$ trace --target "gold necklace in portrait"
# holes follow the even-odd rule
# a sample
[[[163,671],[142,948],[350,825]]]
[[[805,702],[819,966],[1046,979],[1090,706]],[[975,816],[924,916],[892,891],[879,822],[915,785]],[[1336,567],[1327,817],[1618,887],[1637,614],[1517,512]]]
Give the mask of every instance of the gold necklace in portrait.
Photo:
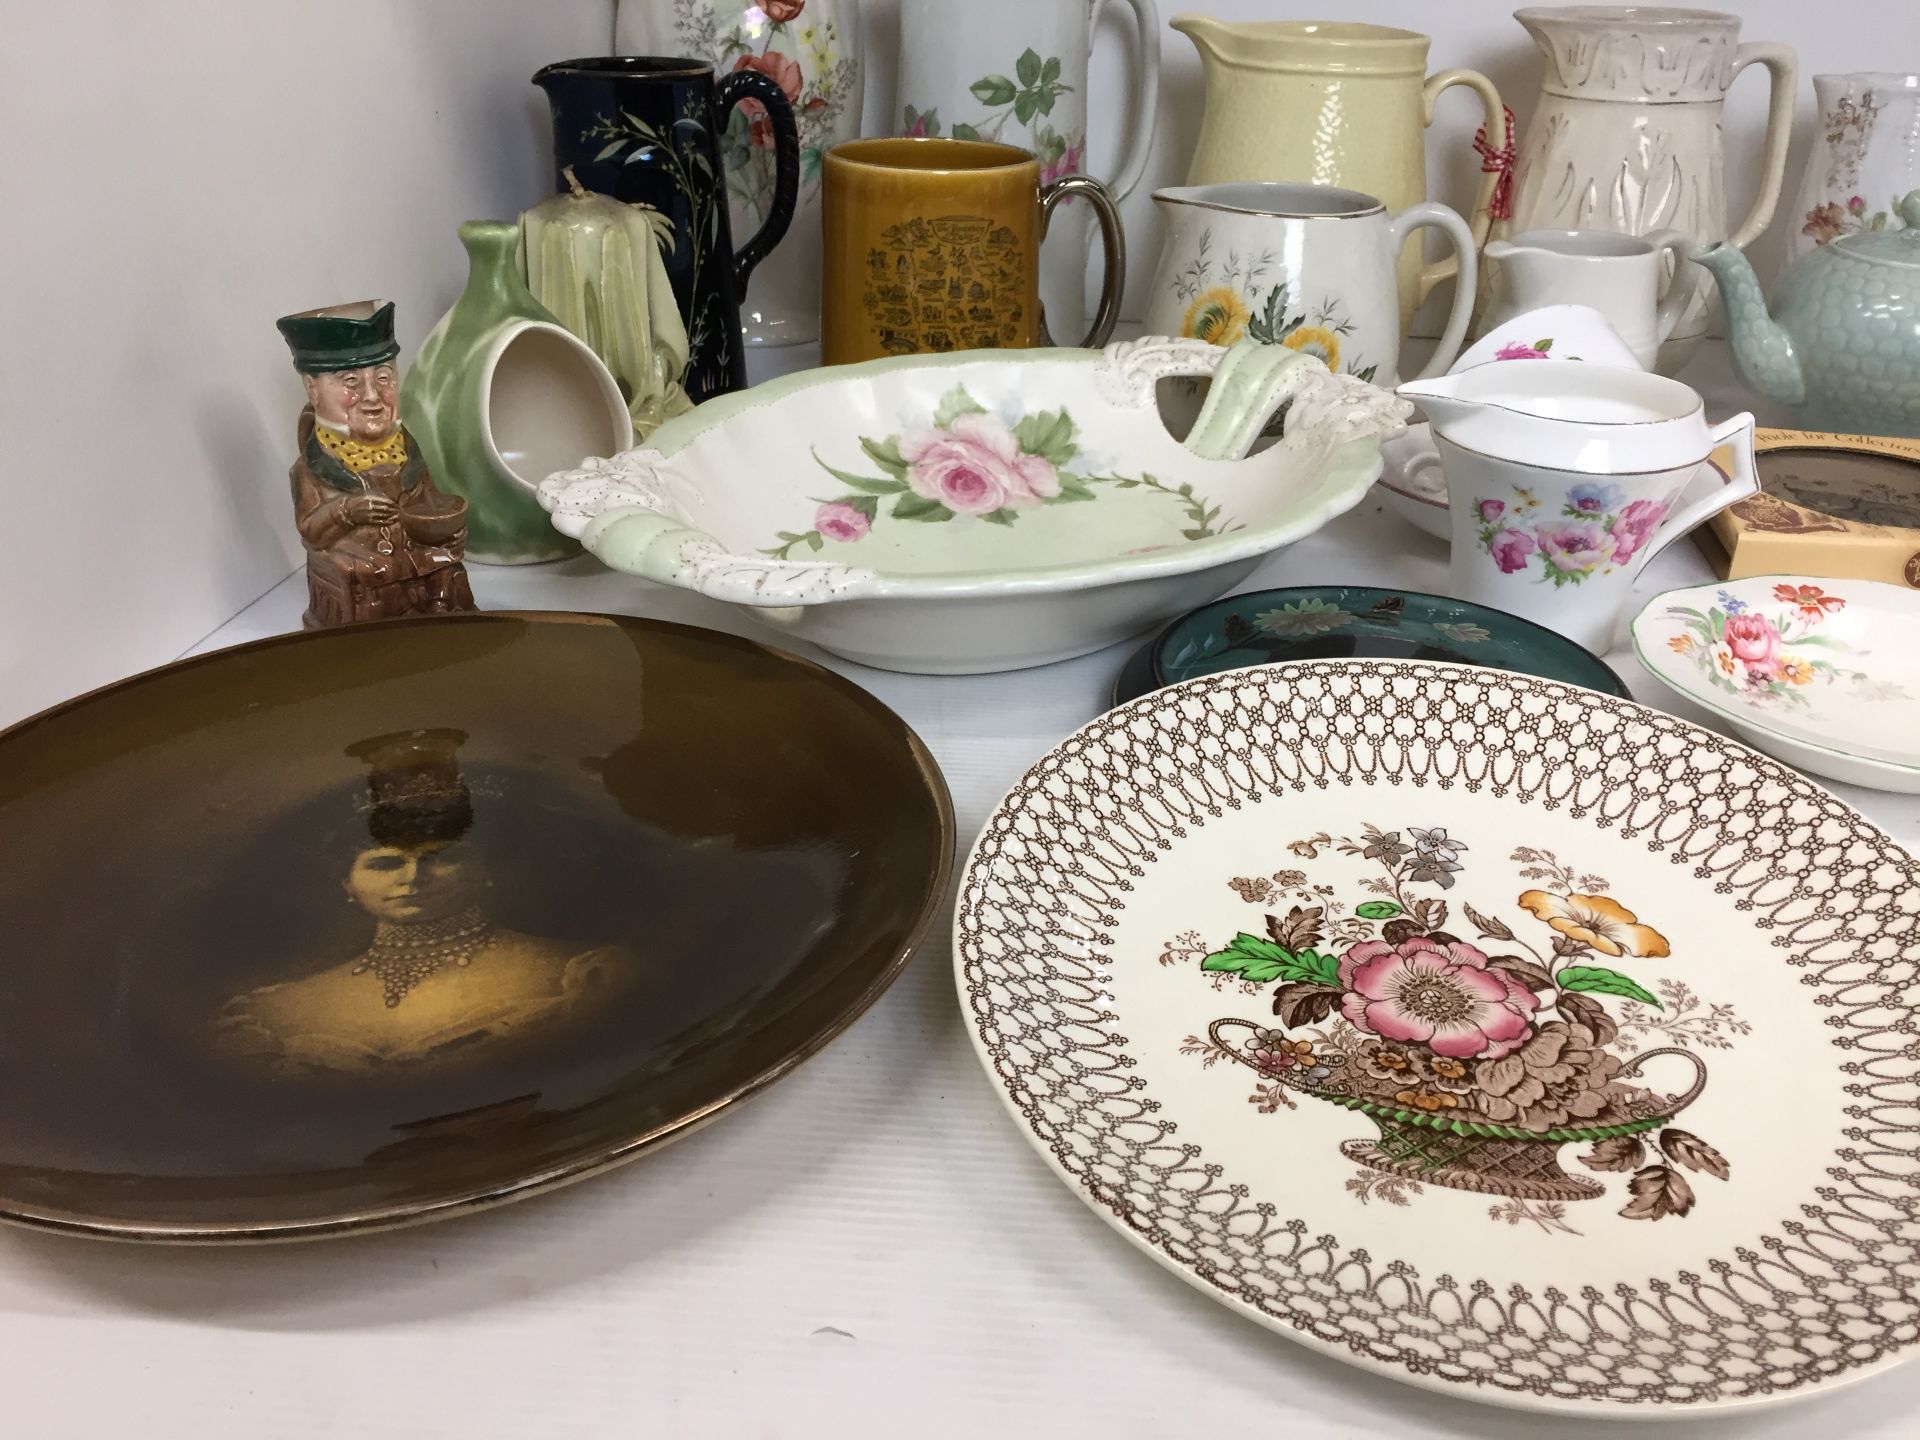
[[[371,971],[382,982],[386,1008],[395,1008],[412,988],[449,963],[465,968],[491,938],[493,925],[478,906],[470,906],[445,919],[417,924],[380,923],[373,943],[350,973],[357,975]]]

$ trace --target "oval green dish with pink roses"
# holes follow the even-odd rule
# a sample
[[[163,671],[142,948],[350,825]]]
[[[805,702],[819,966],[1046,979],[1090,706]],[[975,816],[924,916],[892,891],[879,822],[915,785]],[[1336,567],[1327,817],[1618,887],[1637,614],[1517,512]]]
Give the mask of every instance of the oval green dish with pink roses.
[[[961,880],[955,922],[956,986],[988,1082],[1056,1173],[1102,1218],[1158,1262],[1249,1318],[1332,1356],[1405,1382],[1506,1406],[1615,1419],[1719,1413],[1788,1399],[1886,1370],[1920,1349],[1920,1113],[1916,1115],[1920,864],[1891,837],[1803,776],[1714,733],[1621,698],[1537,677],[1420,661],[1319,659],[1198,677],[1110,711],[1038,760],[988,818]]]
[[[548,478],[539,495],[556,524],[611,567],[750,607],[765,621],[844,656],[886,668],[948,673],[1017,668],[1101,649],[1230,590],[1267,556],[1358,504],[1379,471],[1379,441],[1404,429],[1406,403],[1297,353],[1152,338],[1107,347],[921,355],[804,372],[711,402],[655,431],[648,447]],[[1157,383],[1176,376],[1211,378],[1207,407],[1184,442],[1169,433],[1157,405]],[[1276,410],[1285,409],[1281,439],[1255,455],[1250,448]]]

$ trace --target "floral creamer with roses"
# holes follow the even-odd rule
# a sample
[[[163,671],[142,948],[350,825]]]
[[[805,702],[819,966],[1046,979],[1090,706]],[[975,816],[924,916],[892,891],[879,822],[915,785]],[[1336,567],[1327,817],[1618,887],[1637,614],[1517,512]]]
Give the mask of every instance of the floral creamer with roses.
[[[1529,573],[1535,580],[1561,587],[1630,564],[1648,543],[1669,511],[1665,502],[1644,498],[1628,499],[1622,486],[1602,479],[1574,484],[1557,513],[1543,506],[1532,490],[1516,489],[1510,499],[1483,497],[1473,501],[1479,541],[1503,574]]]

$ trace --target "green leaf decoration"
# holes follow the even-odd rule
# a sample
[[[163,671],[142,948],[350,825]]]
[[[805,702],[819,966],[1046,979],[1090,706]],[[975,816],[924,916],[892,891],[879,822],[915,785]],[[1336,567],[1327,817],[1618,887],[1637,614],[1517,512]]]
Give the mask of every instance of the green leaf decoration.
[[[880,497],[869,494],[856,494],[842,497],[839,502],[859,512],[870,522],[877,518]]]
[[[814,458],[823,469],[847,486],[859,492],[877,495],[888,495],[900,493],[907,488],[903,481],[862,476],[838,469],[821,459],[815,451]]]
[[[1017,120],[1023,124],[1030,124],[1039,108],[1039,93],[1031,90],[1022,90],[1014,101],[1014,112]]]
[[[623,139],[616,139],[609,143],[596,153],[594,157],[595,162],[603,161],[618,153],[627,142]]]
[[[1381,920],[1390,918],[1400,914],[1403,908],[1400,904],[1387,900],[1377,900],[1360,903],[1355,909],[1356,915],[1369,920]]]
[[[1018,89],[1012,80],[1002,75],[990,75],[973,83],[969,88],[975,99],[988,106],[1002,106],[1013,103]]]
[[[1561,990],[1607,994],[1626,997],[1659,1008],[1664,1008],[1654,995],[1622,973],[1602,967],[1570,966],[1558,972],[1556,979]]]
[[[1031,92],[1036,98],[1037,109],[1041,115],[1050,115],[1057,97],[1058,91],[1056,87],[1048,86]]]
[[[1089,484],[1081,477],[1071,472],[1060,470],[1057,474],[1060,484],[1060,492],[1056,498],[1061,502],[1084,502],[1096,500],[1097,496]]]
[[[860,444],[863,451],[868,457],[899,480],[904,481],[910,467],[899,451],[897,437],[888,437],[884,442],[878,442],[866,437],[861,437]]]
[[[649,144],[640,146],[627,155],[622,164],[629,165],[644,160],[659,152],[661,147]]]
[[[822,547],[823,539],[819,532],[816,530],[807,532],[804,538],[812,550],[818,552]]]
[[[822,147],[818,145],[810,145],[802,148],[800,153],[801,179],[804,184],[818,178],[822,169],[823,157]]]
[[[911,130],[918,116],[918,112],[915,106],[908,104],[904,107],[903,116],[903,130]]]
[[[1051,84],[1059,79],[1062,72],[1062,63],[1058,57],[1049,57],[1045,61],[1040,74],[1040,84]]]
[[[943,396],[936,409],[933,422],[936,428],[946,429],[962,415],[973,413],[987,414],[986,408],[973,398],[963,385],[957,385]]]
[[[1241,932],[1227,949],[1207,956],[1202,962],[1202,970],[1236,974],[1253,983],[1264,984],[1280,978],[1286,964],[1294,958],[1277,944],[1258,936]]]
[[[1333,986],[1338,984],[1338,960],[1311,949],[1290,952],[1267,938],[1242,931],[1226,949],[1209,955],[1202,962],[1202,970],[1237,974],[1249,982],[1263,984],[1276,980],[1314,985]]]
[[[1057,467],[1069,464],[1077,453],[1077,428],[1065,410],[1037,412],[1024,418],[1014,426],[1013,434],[1016,441],[1025,453],[1043,458]]]
[[[1555,341],[1550,337],[1537,340],[1534,344],[1533,348],[1543,352],[1550,352]]]
[[[962,140],[977,140],[981,138],[975,126],[966,122],[955,122],[950,133],[952,138]]]
[[[1019,57],[1016,64],[1016,74],[1021,86],[1033,86],[1040,81],[1043,69],[1042,59],[1030,46]]]
[[[910,493],[899,495],[890,513],[894,519],[935,522],[953,519],[953,511],[938,501]]]
[[[993,511],[984,513],[981,517],[985,522],[1008,527],[1013,526],[1017,517],[1014,511],[1004,506]]]

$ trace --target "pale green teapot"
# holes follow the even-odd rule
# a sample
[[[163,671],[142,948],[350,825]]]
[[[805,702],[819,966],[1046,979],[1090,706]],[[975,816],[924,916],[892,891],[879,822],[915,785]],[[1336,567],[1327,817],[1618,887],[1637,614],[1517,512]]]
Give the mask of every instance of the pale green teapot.
[[[1796,407],[1796,424],[1810,430],[1920,437],[1920,190],[1901,199],[1896,209],[1906,228],[1850,234],[1811,251],[1792,264],[1774,286],[1771,314],[1749,263],[1740,251],[1722,242],[1692,252],[1690,258],[1713,273],[1720,287],[1734,367],[1744,384],[1766,398]]]

